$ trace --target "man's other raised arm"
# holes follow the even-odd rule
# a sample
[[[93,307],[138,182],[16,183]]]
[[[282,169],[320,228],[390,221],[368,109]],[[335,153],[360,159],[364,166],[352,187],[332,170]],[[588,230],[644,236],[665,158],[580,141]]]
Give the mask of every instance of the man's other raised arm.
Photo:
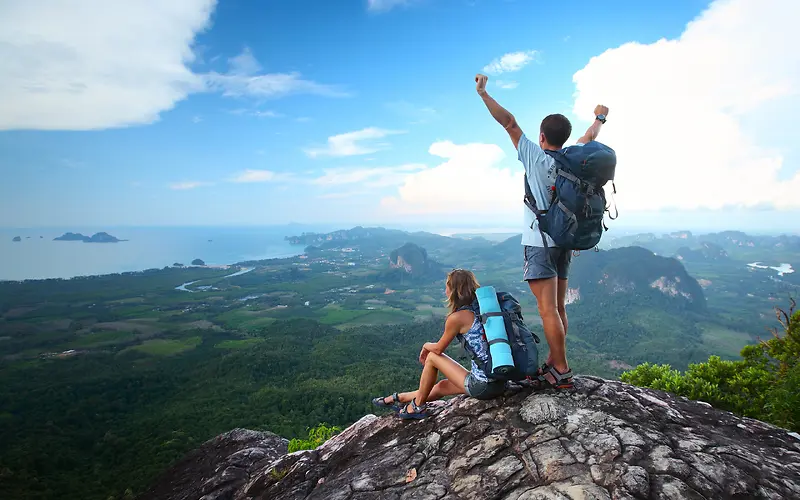
[[[593,123],[582,137],[578,139],[577,143],[582,144],[595,140],[599,134],[600,130],[609,111],[608,107],[601,105],[597,105],[594,111],[596,118]],[[602,121],[598,117],[602,117]]]
[[[514,116],[500,105],[490,96],[485,89],[488,77],[479,73],[475,78],[476,84],[476,89],[491,114],[498,123],[503,126],[509,135],[515,148],[517,148],[520,138],[523,132],[517,123]]]

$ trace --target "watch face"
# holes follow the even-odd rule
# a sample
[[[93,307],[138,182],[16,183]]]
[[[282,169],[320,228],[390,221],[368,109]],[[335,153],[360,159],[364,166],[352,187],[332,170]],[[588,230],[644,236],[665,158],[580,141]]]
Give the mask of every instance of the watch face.
[[[606,119],[604,114],[599,114],[601,115],[597,115],[597,119],[601,121],[604,121]]]

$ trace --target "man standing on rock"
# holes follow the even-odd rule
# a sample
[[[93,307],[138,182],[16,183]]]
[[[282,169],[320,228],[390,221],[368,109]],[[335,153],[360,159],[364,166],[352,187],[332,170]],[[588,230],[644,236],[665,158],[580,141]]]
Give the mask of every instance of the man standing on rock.
[[[564,389],[572,387],[572,373],[567,363],[565,340],[568,324],[565,306],[571,251],[557,246],[550,236],[539,231],[535,214],[525,205],[524,210],[525,226],[522,237],[524,252],[523,278],[528,284],[537,301],[538,310],[543,322],[544,333],[549,346],[549,356],[538,372],[538,377],[534,382],[538,388],[549,388]],[[497,103],[486,91],[487,76],[478,73],[475,78],[477,91],[494,119],[506,130],[518,152],[518,158],[524,166],[530,190],[540,211],[548,209],[555,183],[555,160],[545,151],[559,151],[571,135],[572,127],[568,119],[560,114],[550,114],[541,121],[538,143],[531,141],[523,132],[513,115]],[[577,143],[581,145],[596,139],[608,113],[608,108],[599,104],[595,109],[596,119]]]

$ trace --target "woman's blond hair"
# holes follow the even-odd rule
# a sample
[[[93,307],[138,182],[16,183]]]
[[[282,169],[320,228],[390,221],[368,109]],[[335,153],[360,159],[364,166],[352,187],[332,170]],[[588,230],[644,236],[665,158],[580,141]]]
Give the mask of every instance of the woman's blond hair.
[[[462,269],[453,269],[447,276],[446,283],[450,290],[446,303],[450,313],[454,312],[459,308],[471,304],[476,298],[475,290],[480,286],[475,276],[471,271]]]

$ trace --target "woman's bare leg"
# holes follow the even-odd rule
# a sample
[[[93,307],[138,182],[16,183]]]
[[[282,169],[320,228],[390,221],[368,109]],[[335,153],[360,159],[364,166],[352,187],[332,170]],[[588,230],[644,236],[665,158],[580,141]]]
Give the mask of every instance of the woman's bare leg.
[[[433,388],[428,396],[427,401],[434,401],[450,395],[465,394],[464,385],[458,386],[446,378],[438,382]],[[409,392],[399,393],[399,402],[407,403],[417,397],[418,391],[413,391]],[[385,399],[392,398],[390,396]]]
[[[465,379],[468,374],[467,370],[454,360],[448,356],[443,354],[439,355],[431,352],[427,356],[423,370],[420,379],[420,386],[413,397],[417,405],[421,405],[430,400],[430,395],[440,371],[456,388],[461,387],[463,388]],[[407,405],[405,412],[413,412],[411,405]]]

